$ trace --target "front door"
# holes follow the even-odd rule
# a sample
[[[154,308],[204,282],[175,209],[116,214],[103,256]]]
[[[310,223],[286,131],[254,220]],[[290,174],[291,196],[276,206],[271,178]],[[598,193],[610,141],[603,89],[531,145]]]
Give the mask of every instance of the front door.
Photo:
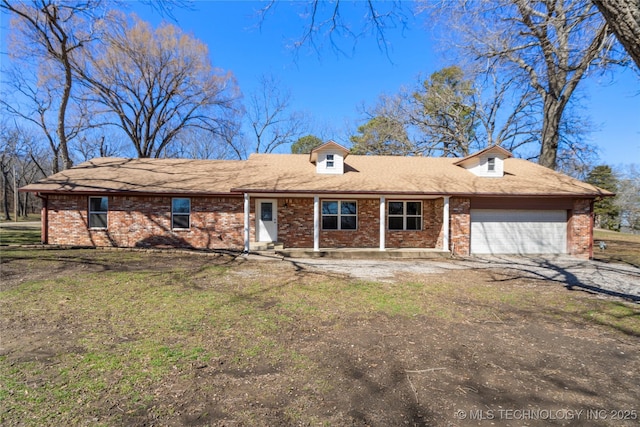
[[[258,239],[259,242],[277,242],[277,199],[257,199],[256,201],[257,207],[256,207]]]

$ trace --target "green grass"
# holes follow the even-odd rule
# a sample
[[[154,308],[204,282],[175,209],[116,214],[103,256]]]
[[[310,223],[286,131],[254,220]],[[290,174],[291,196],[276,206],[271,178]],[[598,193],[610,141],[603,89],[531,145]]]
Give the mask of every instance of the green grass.
[[[30,228],[24,228],[0,228],[0,245],[20,245],[41,244],[41,232],[40,228],[36,229]]]
[[[603,230],[595,230],[594,235],[594,259],[605,262],[619,262],[629,264],[640,268],[640,235],[628,234]],[[605,250],[600,250],[598,242],[605,241],[607,246]]]

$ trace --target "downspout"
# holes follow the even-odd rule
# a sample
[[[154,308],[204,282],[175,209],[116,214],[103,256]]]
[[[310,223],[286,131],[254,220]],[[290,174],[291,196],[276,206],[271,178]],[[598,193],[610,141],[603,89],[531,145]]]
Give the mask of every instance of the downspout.
[[[36,196],[42,200],[41,217],[41,244],[48,244],[48,197],[40,194],[41,193],[36,193]]]

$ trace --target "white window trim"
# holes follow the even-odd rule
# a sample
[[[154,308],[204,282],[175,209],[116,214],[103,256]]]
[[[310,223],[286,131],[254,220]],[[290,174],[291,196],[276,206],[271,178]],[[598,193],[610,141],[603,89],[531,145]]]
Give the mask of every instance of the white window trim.
[[[171,199],[171,226],[172,230],[190,230],[191,226],[191,214],[192,210],[191,205],[191,198],[185,197],[176,197]],[[174,200],[178,200],[180,199],[184,199],[189,200],[189,212],[188,214],[184,213],[175,213],[174,210]],[[187,228],[181,227],[174,227],[174,216],[177,216],[188,216],[188,220],[189,224]]]
[[[487,158],[487,171],[491,173],[495,173],[496,171],[496,158],[494,157],[491,157]]]
[[[325,163],[326,161],[326,168],[335,168],[335,158],[334,154],[326,154]]]
[[[387,206],[389,206],[393,203],[403,203],[403,211],[402,215],[394,214],[387,213],[387,227],[389,231],[422,231],[424,223],[423,220],[423,204],[422,200],[391,200],[387,201]],[[407,203],[419,203],[419,215],[407,215]],[[403,229],[391,229],[389,223],[391,218],[403,218]],[[417,229],[407,229],[407,218],[420,218],[420,227]]]
[[[323,231],[358,231],[358,205],[357,200],[345,200],[329,199],[325,199],[321,200],[320,209],[321,214],[320,219],[321,227]],[[338,209],[337,214],[326,214],[322,213],[322,204],[325,202],[338,202]],[[342,229],[341,224],[341,218],[344,217],[355,217],[356,223],[355,228],[351,229]],[[356,214],[341,214],[341,206],[343,202],[355,203],[356,207]],[[323,218],[327,216],[337,216],[337,228],[329,228],[331,229],[324,228],[324,223]]]
[[[90,196],[88,199],[88,221],[89,229],[100,230],[104,230],[108,229],[108,216],[109,218],[108,210],[109,200],[108,196]],[[95,211],[91,210],[91,199],[102,199],[107,198],[107,211]],[[107,226],[103,227],[97,227],[91,226],[91,219],[92,215],[96,215],[99,214],[106,214],[106,220]]]

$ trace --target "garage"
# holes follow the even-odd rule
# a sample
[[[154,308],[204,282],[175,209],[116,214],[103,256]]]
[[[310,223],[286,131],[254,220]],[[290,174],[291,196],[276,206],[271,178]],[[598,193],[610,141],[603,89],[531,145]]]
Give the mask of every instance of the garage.
[[[563,254],[567,252],[567,210],[516,210],[494,209],[470,209],[471,229],[470,250],[472,254]]]

